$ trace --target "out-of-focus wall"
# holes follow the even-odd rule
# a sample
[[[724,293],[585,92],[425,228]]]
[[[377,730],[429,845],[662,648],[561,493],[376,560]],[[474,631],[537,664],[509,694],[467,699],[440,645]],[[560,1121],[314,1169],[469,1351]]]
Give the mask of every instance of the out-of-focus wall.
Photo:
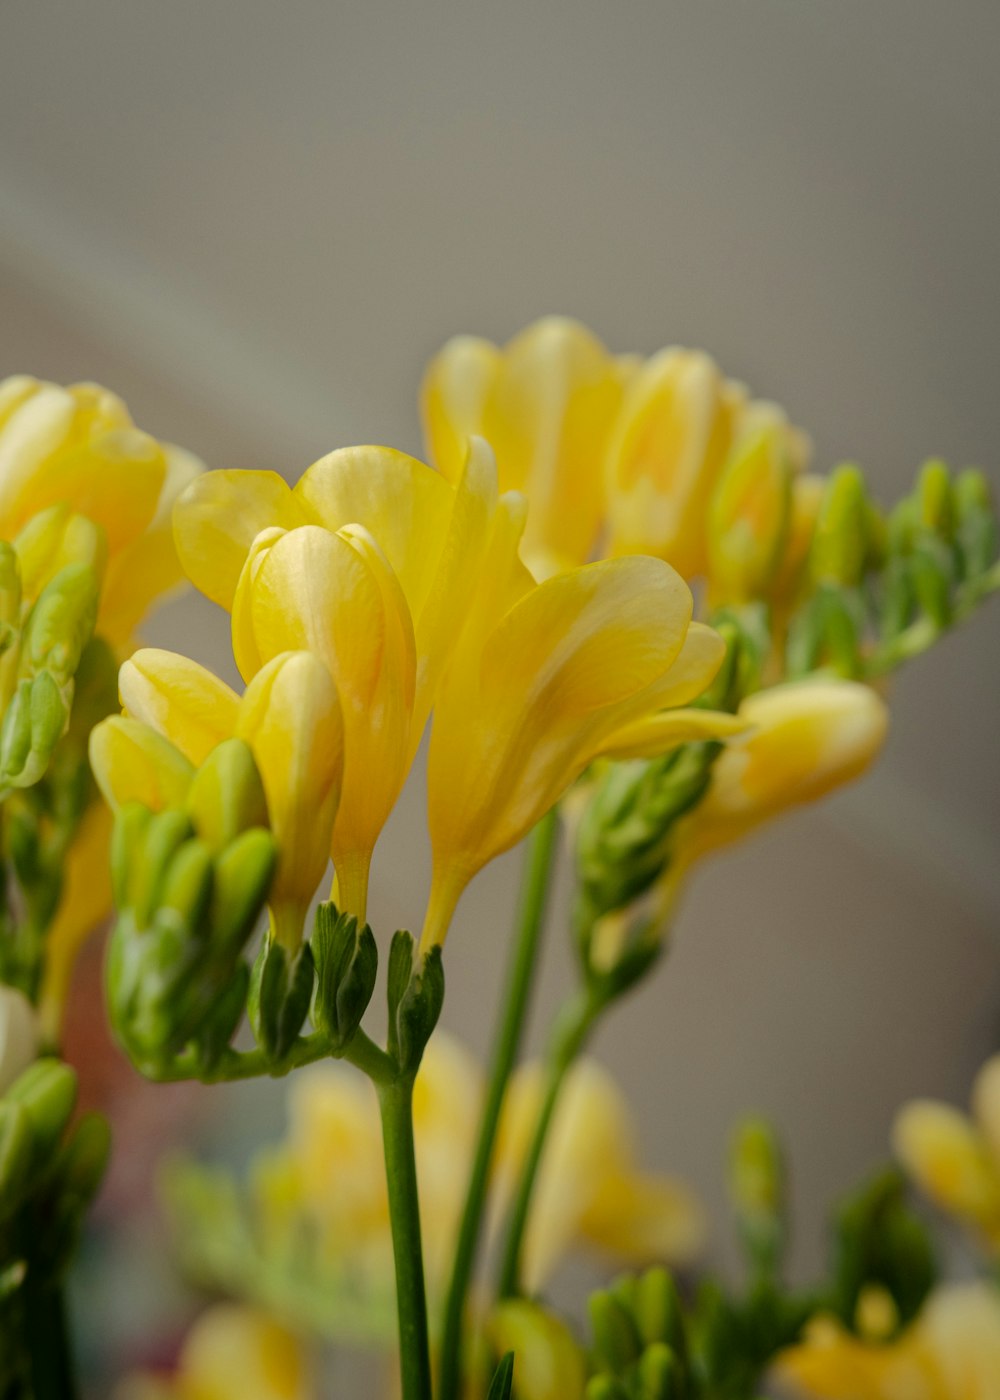
[[[608,5],[597,0],[492,6],[99,0],[84,7],[9,6],[0,101],[0,298],[4,364],[58,378],[97,377],[122,390],[142,423],[199,451],[214,465],[274,466],[292,477],[330,446],[372,439],[417,449],[416,389],[423,361],[447,335],[463,329],[505,338],[542,311],[578,314],[619,350],[702,343],[759,392],[778,398],[815,436],[819,465],[856,457],[889,500],[929,452],[997,470],[996,369],[1000,357],[998,9],[988,0],[779,3],[775,0]],[[1000,1028],[1000,901],[996,663],[1000,608],[995,608],[894,684],[894,735],[880,770],[856,789],[706,867],[690,893],[669,964],[609,1025],[597,1047],[634,1099],[646,1159],[694,1178],[721,1210],[721,1154],[733,1116],[760,1107],[781,1122],[795,1156],[802,1263],[814,1257],[822,1202],[885,1152],[893,1108],[916,1091],[959,1097]],[[517,856],[487,870],[463,903],[448,954],[447,1025],[484,1049],[502,965]],[[371,917],[379,932],[419,921],[424,893],[422,784],[415,776],[379,852]],[[210,606],[187,598],[151,625],[150,638],[213,658],[226,633]],[[536,1008],[534,1039],[570,974],[559,904]]]

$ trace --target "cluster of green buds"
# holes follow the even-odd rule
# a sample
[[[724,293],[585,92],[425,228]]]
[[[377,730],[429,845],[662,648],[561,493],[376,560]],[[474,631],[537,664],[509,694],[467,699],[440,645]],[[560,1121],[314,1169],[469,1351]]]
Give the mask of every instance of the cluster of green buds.
[[[952,476],[944,462],[930,461],[923,467],[913,490],[884,518],[869,496],[864,477],[856,466],[844,465],[831,474],[820,506],[807,565],[806,585],[790,620],[784,652],[784,669],[792,679],[823,670],[852,679],[875,679],[929,648],[943,632],[965,619],[1000,583],[997,520],[985,474],[971,469]]]
[[[0,796],[35,784],[45,772],[56,746],[68,728],[77,669],[96,622],[105,553],[104,535],[98,526],[64,506],[53,506],[35,515],[12,542],[0,541]]]
[[[112,843],[112,875],[118,916],[110,942],[107,967],[108,1002],[113,1025],[122,1045],[142,1072],[155,1079],[183,1072],[208,1077],[214,1072],[245,1012],[251,970],[244,954],[264,905],[275,866],[277,849],[269,829],[263,789],[250,749],[237,738],[217,746],[195,774],[183,804],[156,812],[139,803],[128,803],[117,812]]]
[[[77,1092],[76,1073],[59,1061],[43,1057],[22,1073],[0,1098],[0,1395],[63,1394],[65,1378],[58,1375],[59,1356],[51,1340],[40,1348],[37,1343],[51,1323],[61,1277],[76,1248],[84,1217],[104,1174],[110,1146],[109,1128],[101,1115],[87,1114],[72,1122]],[[39,1376],[38,1366],[51,1366],[53,1373]]]
[[[249,745],[235,737],[216,745],[186,786],[183,799],[156,812],[138,801],[124,804],[116,813],[111,859],[117,917],[110,942],[106,976],[109,1008],[115,1033],[135,1065],[150,1079],[198,1078],[207,1081],[277,1074],[321,1057],[345,1055],[354,1042],[373,993],[379,958],[371,929],[329,902],[318,905],[312,937],[290,951],[275,936],[265,936],[251,964],[251,944],[267,902],[280,853],[269,825],[265,792]],[[389,1057],[399,1075],[414,1075],[440,1012],[444,991],[440,949],[418,958],[413,936],[400,930],[393,939],[388,959]],[[246,1013],[256,1040],[256,1049],[239,1052],[231,1045]]]

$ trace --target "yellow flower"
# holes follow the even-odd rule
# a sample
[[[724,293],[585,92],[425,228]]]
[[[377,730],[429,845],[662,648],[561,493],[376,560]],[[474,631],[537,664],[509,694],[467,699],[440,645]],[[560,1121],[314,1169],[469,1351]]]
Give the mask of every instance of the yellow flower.
[[[698,1256],[706,1241],[707,1221],[701,1204],[690,1190],[675,1178],[641,1171],[636,1164],[635,1131],[627,1102],[609,1074],[591,1059],[580,1060],[569,1073],[556,1112],[536,1186],[524,1249],[524,1282],[528,1293],[537,1292],[572,1244],[587,1244],[630,1266],[640,1267],[656,1262],[686,1267]],[[512,1079],[502,1115],[492,1202],[495,1221],[501,1221],[517,1182],[544,1095],[544,1070],[539,1063],[522,1067]]]
[[[816,800],[865,772],[880,750],[889,724],[887,708],[871,688],[854,682],[830,680],[810,680],[780,685],[751,695],[738,711],[748,728],[745,736],[734,739],[716,760],[707,794],[678,834],[678,850],[683,864],[737,839],[785,811]]]
[[[526,1266],[531,1288],[539,1287],[570,1248],[586,1243],[630,1264],[654,1259],[687,1264],[700,1247],[705,1229],[703,1210],[690,1192],[674,1179],[637,1170],[628,1108],[610,1077],[586,1060],[571,1072],[550,1135],[526,1238]],[[260,1156],[255,1169],[256,1198],[264,1234],[281,1253],[283,1239],[301,1238],[304,1220],[334,1272],[348,1265],[351,1276],[382,1292],[392,1276],[392,1254],[377,1101],[370,1085],[338,1065],[323,1065],[297,1075],[289,1090],[290,1130],[286,1143]],[[439,1299],[448,1279],[474,1150],[483,1093],[481,1070],[465,1048],[441,1031],[429,1043],[415,1085],[414,1124],[428,1288],[432,1299]],[[512,1081],[498,1144],[490,1214],[496,1228],[522,1166],[538,1106],[541,1068],[529,1065],[519,1070]]]
[[[0,382],[0,538],[12,540],[44,512],[64,526],[81,517],[101,528],[106,544],[104,580],[97,632],[115,644],[125,643],[154,600],[181,581],[182,577],[171,537],[170,514],[175,497],[202,470],[195,458],[173,446],[162,444],[135,427],[121,399],[95,384],[80,384],[64,387],[17,375]]]
[[[940,1207],[973,1231],[994,1255],[1000,1256],[1000,1056],[994,1056],[983,1066],[976,1079],[972,1094],[973,1114],[971,1119],[947,1104],[926,1100],[913,1101],[901,1110],[894,1125],[893,1140],[896,1154],[919,1187]]]
[[[119,683],[126,716],[107,719],[93,731],[90,749],[92,766],[101,790],[113,807],[138,800],[155,809],[182,801],[194,771],[219,742],[234,735],[245,740],[253,753],[267,797],[269,820],[280,851],[269,898],[273,935],[291,950],[299,944],[306,912],[326,868],[343,767],[343,730],[337,694],[327,669],[310,652],[286,652],[270,660],[239,696],[209,671],[185,657],[157,649],[143,649],[122,666]]]
[[[496,452],[502,489],[524,491],[531,505],[524,543],[526,561],[538,577],[591,559],[604,515],[604,457],[633,361],[612,356],[586,328],[569,318],[548,317],[531,324],[501,350],[487,341],[467,336],[451,339],[427,368],[422,391],[422,411],[430,456],[447,478],[454,479],[462,464],[465,438],[474,434],[485,438]]]
[[[716,570],[724,575],[739,567],[742,588],[752,579],[769,583],[782,563],[782,545],[790,536],[787,509],[769,504],[767,482],[744,466],[738,491],[722,481],[730,454],[764,431],[775,456],[792,476],[804,467],[810,446],[776,406],[751,400],[743,386],[725,378],[708,355],[671,346],[648,359],[612,356],[586,328],[569,319],[549,317],[530,325],[502,350],[482,339],[464,336],[449,341],[427,368],[420,402],[430,455],[446,476],[454,474],[466,435],[482,434],[496,450],[502,487],[524,491],[530,504],[524,556],[538,578],[597,557],[647,553],[667,560],[688,580],[709,572],[709,521],[714,512],[717,537],[723,524],[726,543],[716,546]],[[752,547],[757,557],[753,569],[729,560]],[[741,522],[732,516],[746,507],[749,516]],[[716,489],[724,498],[713,506]]]
[[[429,752],[429,819],[433,850],[432,886],[423,945],[442,942],[459,896],[473,874],[495,856],[510,848],[553,806],[596,757],[657,754],[689,739],[723,736],[741,727],[731,716],[676,708],[696,699],[713,677],[723,657],[724,644],[713,630],[691,622],[692,595],[679,576],[663,561],[631,557],[584,566],[538,584],[510,567],[522,519],[515,504],[503,511],[503,501],[481,591],[472,603],[465,628],[437,702]]]
[[[461,631],[464,598],[476,590],[498,506],[495,466],[485,443],[470,446],[454,485],[417,460],[385,448],[367,447],[336,451],[310,467],[293,490],[272,472],[218,472],[201,477],[182,498],[175,513],[176,537],[186,571],[201,591],[233,612],[234,651],[245,680],[278,651],[307,648],[322,658],[338,686],[344,712],[345,756],[343,791],[332,843],[341,904],[363,915],[371,851],[409,770],[450,654]]]
[[[295,1335],[263,1311],[229,1304],[216,1304],[201,1315],[186,1338],[175,1373],[170,1379],[148,1375],[132,1377],[116,1390],[115,1400],[319,1400],[319,1387],[304,1346]]]
[[[852,1336],[830,1317],[817,1318],[810,1326],[803,1342],[781,1354],[774,1374],[804,1400],[995,1400],[1000,1369],[1000,1293],[988,1284],[945,1285],[933,1294],[916,1321],[899,1339],[882,1344]]]
[[[527,1299],[510,1299],[498,1304],[490,1318],[488,1331],[494,1352],[498,1355],[515,1352],[514,1379],[518,1400],[582,1400],[587,1377],[584,1354],[566,1324],[548,1310]]]

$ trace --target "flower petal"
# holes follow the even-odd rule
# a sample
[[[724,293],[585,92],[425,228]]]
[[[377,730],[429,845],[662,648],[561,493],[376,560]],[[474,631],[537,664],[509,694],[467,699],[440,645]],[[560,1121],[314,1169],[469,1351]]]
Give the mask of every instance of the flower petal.
[[[148,725],[169,740],[194,766],[199,766],[215,747],[234,733],[239,699],[233,690],[206,668],[182,655],[159,649],[146,648],[138,651],[121,667],[119,678],[120,697],[126,713]]]
[[[178,805],[184,801],[194,772],[192,764],[173,744],[140,721],[126,716],[111,716],[97,725],[91,733],[89,751],[91,766],[100,790],[113,810],[135,800],[155,811]]]
[[[445,477],[452,481],[458,481],[464,468],[468,437],[482,434],[486,401],[497,377],[502,358],[499,349],[487,340],[470,336],[457,336],[449,340],[427,367],[421,390],[421,411],[429,456]]]

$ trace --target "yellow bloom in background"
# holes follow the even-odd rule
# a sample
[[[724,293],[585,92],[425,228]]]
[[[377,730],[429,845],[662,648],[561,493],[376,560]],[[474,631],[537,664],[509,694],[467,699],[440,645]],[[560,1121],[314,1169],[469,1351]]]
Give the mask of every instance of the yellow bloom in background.
[[[705,353],[671,346],[644,361],[635,356],[613,356],[585,327],[567,318],[547,317],[528,326],[502,350],[485,340],[462,335],[449,341],[427,367],[420,398],[429,455],[446,476],[458,469],[466,435],[482,434],[496,450],[502,487],[524,491],[530,507],[524,543],[525,558],[538,578],[601,557],[646,553],[667,560],[687,579],[713,573],[715,595],[728,598],[734,573],[740,588],[770,589],[779,571],[788,572],[784,549],[791,539],[789,501],[792,480],[809,461],[810,443],[776,405],[750,399],[744,386],[726,378]],[[730,460],[764,437],[766,455],[755,449],[734,475]]]
[[[90,748],[92,767],[102,792],[113,808],[137,800],[156,810],[182,802],[195,770],[219,742],[236,735],[249,745],[260,773],[280,857],[268,900],[274,936],[290,950],[298,946],[306,913],[328,863],[330,836],[338,802],[343,764],[343,732],[339,700],[327,669],[309,652],[289,652],[273,658],[253,679],[241,697],[205,668],[183,656],[155,649],[142,649],[121,667],[120,688],[126,716],[107,719],[93,731]]]
[[[528,575],[510,573],[520,521],[513,508],[495,538],[480,594],[475,600],[437,703],[429,753],[429,820],[433,850],[433,878],[423,943],[443,942],[456,903],[470,878],[492,858],[513,846],[552,807],[596,757],[658,754],[689,739],[723,736],[741,728],[731,716],[684,708],[706,688],[721,663],[725,645],[713,630],[691,622],[693,598],[680,577],[662,561],[643,558],[620,559],[582,567],[535,585]]]
[[[1000,1056],[994,1056],[982,1067],[973,1086],[971,1118],[946,1103],[920,1099],[903,1107],[892,1130],[895,1153],[914,1181],[936,1205],[966,1226],[993,1255],[1000,1257]]]
[[[677,834],[680,861],[686,864],[711,850],[736,841],[760,825],[797,806],[815,801],[862,774],[879,754],[887,732],[888,712],[884,702],[867,686],[849,681],[809,680],[776,686],[753,694],[742,703],[738,716],[748,725],[745,736],[737,736],[716,759],[707,794]]]
[[[364,447],[335,451],[309,468],[293,490],[273,472],[216,472],[200,478],[182,498],[175,513],[176,542],[188,576],[206,595],[232,611],[235,657],[246,680],[277,651],[306,648],[320,656],[336,683],[344,709],[345,779],[332,846],[341,903],[363,915],[371,852],[409,770],[450,655],[463,629],[465,599],[476,592],[499,507],[494,459],[484,443],[466,445],[462,466],[453,484],[419,461],[386,448]]]
[[[817,1318],[809,1327],[805,1341],[780,1355],[774,1376],[789,1387],[796,1400],[996,1400],[1000,1375],[1000,1292],[988,1283],[941,1286],[930,1298],[918,1318],[899,1339],[882,1344],[853,1337],[831,1318]]]
[[[702,1243],[706,1226],[702,1209],[690,1191],[672,1178],[640,1172],[636,1167],[629,1108],[611,1078],[590,1061],[571,1070],[544,1159],[537,1203],[527,1230],[526,1263],[531,1287],[540,1286],[571,1247],[588,1244],[624,1262],[689,1262]],[[284,1144],[259,1155],[253,1178],[262,1236],[280,1256],[288,1241],[302,1238],[304,1222],[332,1276],[348,1275],[356,1292],[391,1290],[392,1258],[377,1101],[371,1086],[339,1065],[316,1066],[296,1077],[289,1089],[290,1130]],[[440,1297],[449,1277],[484,1093],[481,1069],[467,1050],[441,1030],[430,1041],[417,1077],[414,1100],[415,1140],[428,1287],[432,1299]],[[495,1166],[491,1216],[497,1225],[523,1163],[538,1104],[540,1067],[527,1065],[514,1075],[504,1115]]]
[[[100,528],[104,538],[104,583],[96,631],[117,646],[125,644],[154,601],[183,580],[172,539],[170,517],[174,499],[202,469],[195,458],[180,449],[158,441],[136,428],[118,396],[92,383],[65,387],[19,375],[0,382],[0,538],[12,540],[44,512],[48,514],[48,540],[54,545],[53,522],[74,533],[73,521],[82,518]]]
[[[208,1309],[193,1326],[186,1339],[174,1375],[168,1378],[149,1375],[131,1377],[115,1391],[115,1400],[319,1400],[320,1389],[305,1348],[293,1333],[258,1309],[220,1303]]]
[[[582,1400],[587,1377],[585,1356],[567,1325],[559,1318],[533,1301],[512,1298],[497,1305],[490,1317],[488,1331],[494,1352],[500,1357],[510,1351],[515,1352],[514,1381],[519,1400]]]
[[[427,368],[422,389],[422,410],[429,455],[445,476],[454,480],[462,466],[465,438],[482,435],[496,452],[502,489],[522,491],[529,499],[530,511],[524,541],[524,558],[538,577],[590,561],[602,527],[604,512],[604,463],[608,440],[635,360],[611,355],[592,333],[572,319],[552,316],[534,322],[501,349],[484,340],[463,335],[448,342]]]
[[[636,1267],[665,1262],[682,1267],[691,1264],[705,1246],[708,1222],[697,1196],[675,1178],[639,1171],[633,1123],[628,1103],[608,1073],[592,1060],[584,1058],[571,1069],[558,1104],[534,1194],[524,1251],[524,1283],[527,1293],[537,1292],[573,1243],[588,1244],[627,1265]],[[546,1090],[542,1065],[529,1063],[514,1075],[505,1101],[498,1143],[492,1207],[496,1223],[501,1221],[515,1189]]]

